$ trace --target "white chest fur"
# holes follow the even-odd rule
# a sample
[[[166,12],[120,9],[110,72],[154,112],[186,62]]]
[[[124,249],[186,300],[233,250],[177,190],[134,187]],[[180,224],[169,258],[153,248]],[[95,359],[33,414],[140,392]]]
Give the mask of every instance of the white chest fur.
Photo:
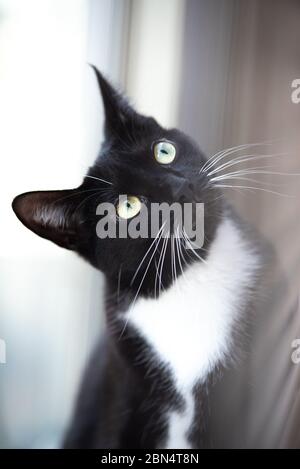
[[[134,326],[155,351],[159,361],[169,366],[173,374],[176,387],[186,400],[186,411],[185,415],[171,413],[170,418],[168,447],[184,447],[185,435],[193,417],[193,403],[191,399],[191,392],[194,384],[200,380],[204,381],[210,371],[230,353],[232,338],[232,327],[239,317],[247,290],[253,282],[258,264],[258,258],[244,238],[234,222],[227,218],[220,225],[205,262],[197,262],[186,271],[171,288],[161,294],[159,300],[140,298],[128,312],[126,320]]]

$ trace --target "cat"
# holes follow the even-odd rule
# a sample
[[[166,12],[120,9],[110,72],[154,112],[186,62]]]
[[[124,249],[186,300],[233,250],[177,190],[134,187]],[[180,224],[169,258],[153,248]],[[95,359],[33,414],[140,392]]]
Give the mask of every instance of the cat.
[[[260,267],[260,255],[246,229],[223,197],[221,188],[213,184],[208,174],[208,168],[217,163],[217,158],[207,159],[192,139],[177,129],[165,129],[152,117],[144,116],[135,111],[126,98],[93,66],[104,105],[104,140],[98,157],[77,189],[30,192],[16,196],[12,204],[14,212],[24,225],[38,235],[75,252],[105,275],[106,330],[94,352],[84,374],[72,420],[63,442],[63,448],[200,448],[206,446],[208,428],[206,422],[208,385],[215,372],[235,359],[238,354],[237,342],[250,303],[251,291],[255,288]],[[189,244],[189,239],[176,236],[174,223],[170,225],[169,236],[152,238],[108,237],[101,239],[97,234],[97,207],[102,203],[111,203],[120,216],[116,220],[135,218],[141,207],[164,202],[170,204],[203,203],[205,235],[202,247]],[[125,205],[118,205],[119,195],[126,195]]]

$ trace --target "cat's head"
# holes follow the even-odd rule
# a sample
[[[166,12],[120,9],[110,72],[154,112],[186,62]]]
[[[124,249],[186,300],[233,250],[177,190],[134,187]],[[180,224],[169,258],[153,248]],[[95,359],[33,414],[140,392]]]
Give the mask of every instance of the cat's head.
[[[215,191],[210,187],[206,174],[199,172],[206,160],[196,144],[188,137],[177,129],[166,129],[159,125],[154,118],[138,114],[121,94],[116,91],[98,70],[94,68],[103,100],[105,115],[104,141],[98,157],[78,188],[69,190],[41,191],[24,193],[16,197],[13,202],[13,208],[17,216],[25,226],[40,236],[52,241],[62,247],[76,251],[93,265],[101,270],[110,278],[117,281],[122,270],[122,281],[126,286],[139,269],[137,278],[141,278],[148,266],[147,275],[156,277],[161,268],[160,278],[169,283],[176,267],[178,271],[193,260],[193,250],[182,252],[183,246],[177,240],[157,237],[155,243],[153,237],[109,236],[103,239],[96,230],[104,216],[98,206],[109,203],[115,209],[115,225],[137,217],[143,207],[148,209],[148,224],[151,225],[150,206],[155,203],[179,204],[190,203],[204,203],[205,237],[202,255],[205,256],[205,251],[214,234],[220,209],[219,200]],[[170,225],[171,235],[174,234],[174,226]],[[164,266],[160,266],[164,254]],[[128,197],[120,200],[119,195]]]

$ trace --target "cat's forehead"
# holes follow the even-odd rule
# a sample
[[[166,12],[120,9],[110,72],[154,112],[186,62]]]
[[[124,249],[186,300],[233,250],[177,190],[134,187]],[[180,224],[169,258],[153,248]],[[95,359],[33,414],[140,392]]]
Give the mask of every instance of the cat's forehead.
[[[124,140],[120,139],[115,142],[105,143],[96,161],[96,165],[104,169],[106,167],[113,167],[116,171],[118,167],[129,166],[132,170],[140,168],[149,169],[172,170],[191,166],[192,165],[196,166],[204,163],[205,159],[198,146],[193,140],[182,132],[175,128],[169,129],[157,128],[150,128],[148,129],[144,127],[141,131],[134,134],[128,134]],[[162,142],[166,142],[174,146],[176,153],[176,158],[173,163],[163,168],[157,162],[154,157],[155,153],[155,146]]]

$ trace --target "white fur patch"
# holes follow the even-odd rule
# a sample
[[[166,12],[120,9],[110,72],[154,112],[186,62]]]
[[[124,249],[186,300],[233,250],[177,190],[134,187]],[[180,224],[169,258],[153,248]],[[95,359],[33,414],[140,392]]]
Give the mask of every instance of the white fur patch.
[[[193,396],[191,392],[187,390],[183,395],[185,402],[185,410],[181,413],[173,411],[174,412],[170,412],[169,419],[169,430],[166,444],[164,449],[192,449],[188,443],[187,438],[187,431],[191,426],[193,422],[194,414],[194,409],[195,405]]]
[[[125,320],[132,324],[153,348],[162,363],[168,365],[173,374],[176,387],[186,401],[186,409],[184,413],[171,412],[169,418],[169,433],[166,448],[188,448],[186,434],[193,420],[194,406],[191,392],[195,383],[200,380],[204,381],[217,364],[226,358],[232,343],[232,328],[239,315],[247,289],[253,282],[258,264],[258,258],[233,221],[228,218],[223,220],[211,245],[205,262],[198,262],[188,268],[173,286],[162,293],[159,299],[150,299],[140,298],[126,314]]]

